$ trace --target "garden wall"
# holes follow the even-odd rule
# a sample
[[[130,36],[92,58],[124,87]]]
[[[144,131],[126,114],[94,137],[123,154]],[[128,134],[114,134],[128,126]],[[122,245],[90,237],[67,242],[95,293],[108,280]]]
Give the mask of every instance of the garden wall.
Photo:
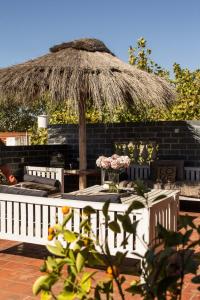
[[[67,165],[68,160],[70,157],[70,152],[71,154],[70,147],[67,145],[38,145],[36,146],[1,146],[0,149],[0,165],[3,164],[9,164],[12,170],[13,174],[19,178],[20,179],[23,173],[23,166],[26,165],[30,165],[49,166],[51,157],[53,154],[58,152],[63,154],[66,163]]]
[[[113,153],[113,146],[115,142],[127,142],[131,141],[156,142],[159,146],[159,150],[158,155],[160,159],[183,159],[186,166],[200,166],[200,121],[159,121],[161,122],[156,122],[105,124],[87,124],[87,145],[88,167],[94,167],[96,158],[100,155],[109,155]],[[49,127],[49,144],[68,144],[71,148],[70,159],[76,161],[78,157],[78,126],[69,124],[67,125],[53,125]]]

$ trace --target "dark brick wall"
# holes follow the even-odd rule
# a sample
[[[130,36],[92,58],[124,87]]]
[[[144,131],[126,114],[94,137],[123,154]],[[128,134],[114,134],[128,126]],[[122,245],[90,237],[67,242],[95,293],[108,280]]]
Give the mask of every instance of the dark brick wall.
[[[94,167],[96,158],[100,155],[109,155],[113,153],[113,144],[116,142],[141,141],[156,141],[159,146],[159,159],[182,159],[185,161],[185,165],[196,166],[200,166],[200,121],[161,121],[159,122],[128,123],[112,124],[87,124],[87,145],[88,167]],[[50,126],[49,131],[49,144],[66,144],[70,145],[71,149],[69,156],[70,159],[76,161],[78,157],[78,126],[69,124],[67,125],[58,125]]]
[[[4,146],[0,147],[0,164],[9,164],[12,170],[13,174],[19,178],[20,179],[23,172],[23,166],[26,165],[30,165],[49,166],[51,157],[54,152],[59,152],[63,154],[65,159],[66,165],[67,165],[70,160],[70,146],[64,144],[62,145],[49,145],[27,146]]]

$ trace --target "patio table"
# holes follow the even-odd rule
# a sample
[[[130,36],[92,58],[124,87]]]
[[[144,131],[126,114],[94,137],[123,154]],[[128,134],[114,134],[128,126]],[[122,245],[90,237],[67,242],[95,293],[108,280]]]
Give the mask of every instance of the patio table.
[[[68,195],[72,195],[77,197],[77,200],[81,198],[81,196],[94,196],[94,200],[96,196],[101,196],[105,195],[105,198],[107,198],[109,194],[111,197],[117,195],[117,193],[108,193],[102,185],[94,185],[94,186],[68,193],[65,193],[66,197]],[[148,205],[151,207],[155,199],[162,196],[169,197],[173,196],[179,192],[177,191],[172,190],[154,189],[150,189],[149,192],[144,195],[148,197]],[[118,194],[121,201],[121,203],[128,204],[132,203],[134,201],[139,201],[145,204],[145,199],[142,197],[137,195],[135,191],[132,189],[124,189],[124,193],[120,194]]]

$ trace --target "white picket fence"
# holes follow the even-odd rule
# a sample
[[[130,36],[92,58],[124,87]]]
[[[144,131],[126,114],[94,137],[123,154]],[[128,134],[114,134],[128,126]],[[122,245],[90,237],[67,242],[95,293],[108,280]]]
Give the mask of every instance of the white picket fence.
[[[80,232],[80,224],[82,220],[82,214],[83,208],[87,205],[92,206],[97,212],[91,216],[91,228],[101,245],[107,236],[111,253],[113,256],[118,251],[128,251],[128,257],[133,258],[133,250],[143,255],[146,250],[146,245],[155,238],[157,222],[161,224],[166,228],[174,231],[177,229],[178,199],[178,195],[175,191],[174,194],[152,204],[149,210],[145,208],[133,211],[130,215],[132,221],[139,221],[136,235],[131,234],[127,245],[122,247],[121,244],[126,236],[126,234],[121,227],[121,233],[115,233],[109,229],[108,225],[105,220],[102,210],[103,203],[74,200],[67,200],[55,198],[48,198],[19,195],[0,194],[0,238],[4,239],[43,245],[47,245],[48,227],[53,225],[57,222],[62,222],[63,216],[61,208],[66,205],[70,207],[73,214],[72,218],[67,224],[67,228],[75,232]],[[123,204],[110,204],[109,211],[110,220],[116,220],[116,214],[123,214],[129,205]]]

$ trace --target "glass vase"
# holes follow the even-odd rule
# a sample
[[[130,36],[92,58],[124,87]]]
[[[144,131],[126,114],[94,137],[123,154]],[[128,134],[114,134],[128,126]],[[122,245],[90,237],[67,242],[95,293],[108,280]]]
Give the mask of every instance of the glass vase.
[[[119,173],[117,172],[112,171],[108,171],[108,180],[109,188],[109,192],[118,192],[119,180]]]

